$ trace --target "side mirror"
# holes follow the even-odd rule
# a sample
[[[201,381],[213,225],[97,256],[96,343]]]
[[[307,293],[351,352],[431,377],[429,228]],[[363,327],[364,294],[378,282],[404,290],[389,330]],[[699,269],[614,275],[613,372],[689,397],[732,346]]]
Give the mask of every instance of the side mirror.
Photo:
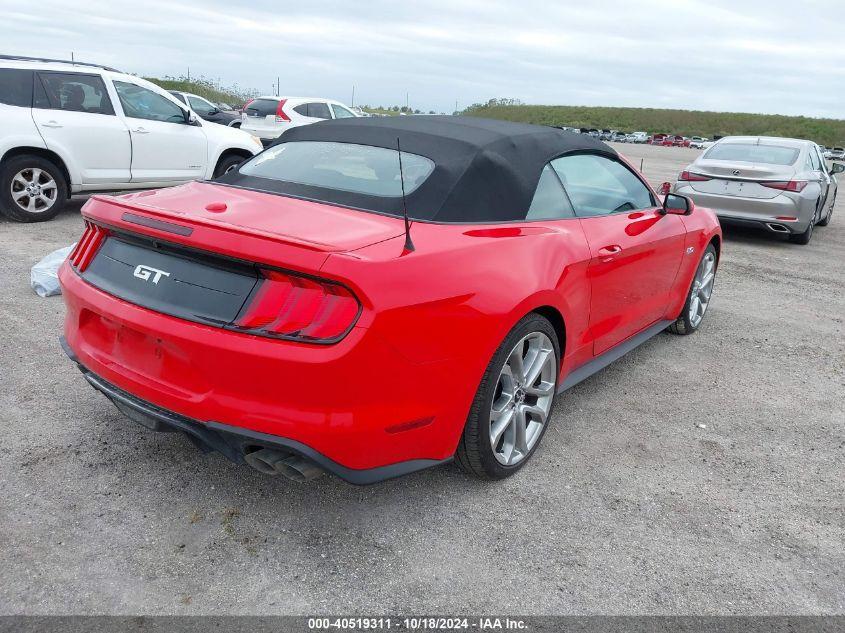
[[[664,200],[663,207],[663,214],[685,215],[689,215],[694,211],[695,207],[694,203],[691,199],[681,195],[675,194],[667,194]]]
[[[220,111],[218,108],[213,108],[207,112],[206,116],[212,116],[217,114],[221,112]]]
[[[185,111],[186,119],[186,124],[193,126],[200,126],[199,119],[195,113],[191,111]]]
[[[845,164],[841,163],[837,163],[833,162],[830,169],[830,174],[836,174],[845,172]]]
[[[671,183],[669,182],[663,182],[660,186],[658,190],[658,194],[665,196],[669,194],[671,190]]]

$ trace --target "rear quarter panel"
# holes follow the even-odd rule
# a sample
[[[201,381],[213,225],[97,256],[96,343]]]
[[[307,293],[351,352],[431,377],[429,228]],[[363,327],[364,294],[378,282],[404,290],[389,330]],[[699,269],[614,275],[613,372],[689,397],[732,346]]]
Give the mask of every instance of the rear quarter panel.
[[[357,251],[328,256],[321,273],[346,281],[356,292],[365,306],[358,325],[364,327],[414,364],[442,364],[447,370],[426,385],[416,385],[420,393],[432,394],[441,402],[439,428],[456,444],[484,371],[508,332],[526,314],[542,306],[551,306],[560,312],[567,328],[562,372],[588,360],[589,346],[581,342],[588,325],[590,293],[586,277],[590,251],[577,219],[543,223],[475,226],[414,223],[411,232],[416,250],[403,253],[404,235]],[[378,367],[365,370],[377,373]]]

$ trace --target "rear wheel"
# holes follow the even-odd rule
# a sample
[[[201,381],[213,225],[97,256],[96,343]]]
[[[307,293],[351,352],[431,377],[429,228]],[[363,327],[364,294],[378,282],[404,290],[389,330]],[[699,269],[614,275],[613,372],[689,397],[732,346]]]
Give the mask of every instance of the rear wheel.
[[[0,170],[0,212],[11,220],[22,222],[39,222],[52,219],[62,210],[67,199],[67,185],[60,169],[50,161],[37,155],[23,155],[9,159]]]
[[[482,478],[500,479],[510,476],[523,467],[538,446],[548,424],[556,393],[560,351],[556,333],[550,322],[542,316],[533,313],[523,318],[511,331],[497,350],[486,370],[472,405],[456,454],[457,461],[463,469]]]
[[[245,160],[242,156],[236,155],[229,155],[220,160],[214,172],[214,178],[221,176],[230,172],[237,168],[237,166]]]
[[[807,228],[804,232],[800,233],[791,234],[788,239],[792,243],[803,245],[807,245],[811,240],[814,229],[815,223],[815,216],[810,222]]]
[[[712,295],[715,279],[717,257],[715,248],[711,243],[705,250],[698,267],[681,314],[669,328],[670,332],[680,335],[687,335],[696,331],[699,327],[709,306]]]

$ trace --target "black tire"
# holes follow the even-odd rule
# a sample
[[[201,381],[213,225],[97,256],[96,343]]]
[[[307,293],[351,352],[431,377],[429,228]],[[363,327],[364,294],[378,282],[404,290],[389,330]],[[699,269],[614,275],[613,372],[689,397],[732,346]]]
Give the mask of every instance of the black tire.
[[[244,157],[237,155],[229,155],[220,160],[214,172],[214,177],[216,178],[225,174],[236,167],[246,159]]]
[[[669,326],[668,331],[677,335],[688,335],[693,333],[698,330],[706,313],[702,316],[702,320],[696,326],[690,320],[689,315],[691,304],[693,297],[693,289],[695,285],[695,277],[691,283],[683,308],[681,313],[674,323]],[[714,246],[711,243],[705,250],[696,268],[697,272],[702,260],[709,254],[712,254],[715,259],[716,265],[714,269],[714,276],[718,268],[718,255]]]
[[[832,202],[829,206],[828,211],[824,218],[818,221],[817,225],[823,227],[828,226],[832,217],[833,212],[836,201],[836,194],[835,194]]]
[[[239,129],[241,126],[242,122],[240,121],[236,121],[229,126],[232,127],[236,129]]]
[[[14,221],[27,223],[47,221],[52,219],[61,212],[67,202],[68,196],[67,184],[62,170],[55,164],[49,160],[36,155],[20,155],[5,161],[0,169],[0,212],[6,217]],[[55,198],[50,206],[41,211],[28,211],[20,206],[12,196],[13,179],[19,174],[33,169],[38,169],[49,176],[55,184]]]
[[[792,243],[802,245],[806,245],[810,242],[812,237],[815,224],[815,216],[809,224],[807,228],[804,232],[791,234],[788,239]]]
[[[555,354],[556,370],[559,370],[561,354],[559,342],[554,328],[547,319],[535,313],[531,313],[520,320],[508,334],[493,356],[483,376],[470,410],[455,456],[460,467],[467,472],[484,479],[501,479],[511,476],[523,467],[530,459],[540,444],[550,421],[556,395],[552,399],[549,418],[543,426],[540,436],[526,456],[517,465],[507,466],[500,463],[494,456],[488,429],[490,422],[490,412],[500,373],[511,351],[521,339],[535,332],[544,333],[553,343]]]

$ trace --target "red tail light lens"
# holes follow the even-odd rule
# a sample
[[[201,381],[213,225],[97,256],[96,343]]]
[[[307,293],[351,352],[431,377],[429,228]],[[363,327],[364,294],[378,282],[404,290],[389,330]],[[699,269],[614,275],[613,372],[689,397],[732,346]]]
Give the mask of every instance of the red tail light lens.
[[[102,244],[104,240],[109,234],[109,230],[87,221],[85,231],[68,258],[72,266],[80,273],[85,270],[93,259]]]
[[[306,341],[326,343],[336,342],[345,336],[354,324],[360,312],[360,305],[356,297],[345,286],[324,280],[319,280],[277,271],[262,270],[263,278],[252,299],[244,308],[234,324],[238,328],[260,335]]]
[[[286,99],[281,99],[278,104],[276,112],[276,123],[286,122],[290,122],[291,120],[288,115],[284,112],[283,108],[286,102]]]
[[[679,181],[706,181],[711,180],[711,178],[685,170],[679,175]]]
[[[786,191],[795,192],[800,192],[808,185],[808,181],[796,181],[765,181],[758,183],[765,187]]]

